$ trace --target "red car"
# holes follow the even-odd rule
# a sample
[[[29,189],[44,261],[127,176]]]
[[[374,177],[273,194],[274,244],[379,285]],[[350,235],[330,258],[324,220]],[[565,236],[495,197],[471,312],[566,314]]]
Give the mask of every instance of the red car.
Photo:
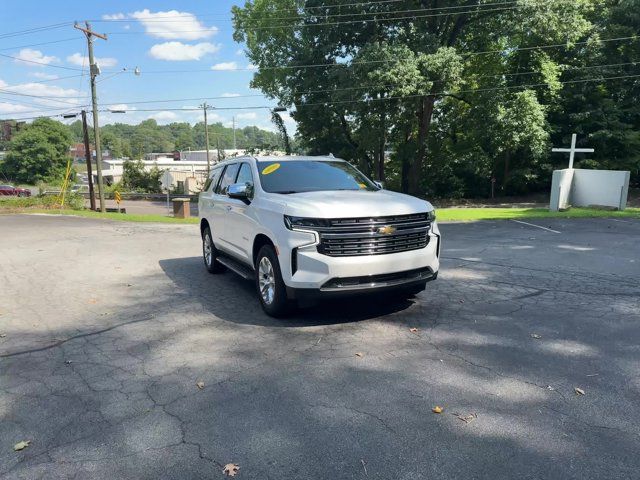
[[[0,185],[0,196],[13,196],[26,197],[31,196],[30,190],[22,188],[11,186],[13,185]]]

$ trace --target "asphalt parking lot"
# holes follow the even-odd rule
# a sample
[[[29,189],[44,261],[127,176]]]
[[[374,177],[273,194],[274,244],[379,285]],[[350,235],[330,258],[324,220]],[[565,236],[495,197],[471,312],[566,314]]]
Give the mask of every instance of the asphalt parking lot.
[[[397,303],[383,297],[321,304],[282,321],[264,316],[251,285],[230,274],[210,276],[201,264],[198,226],[120,223],[75,217],[0,216],[0,365],[0,478],[23,479],[202,479],[223,478],[222,467],[231,462],[241,466],[236,478],[259,479],[632,479],[640,474],[640,221],[606,219],[531,221],[535,226],[509,221],[441,225],[444,242],[441,275],[418,297]],[[16,453],[14,445],[25,439],[32,443]],[[431,412],[435,405],[445,408],[439,415]]]

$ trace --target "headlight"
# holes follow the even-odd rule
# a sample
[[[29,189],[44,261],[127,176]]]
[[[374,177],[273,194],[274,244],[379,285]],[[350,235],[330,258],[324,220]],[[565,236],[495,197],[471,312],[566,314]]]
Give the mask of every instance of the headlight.
[[[427,220],[431,222],[435,221],[436,219],[436,215],[435,210],[432,210],[427,212]]]
[[[314,230],[318,228],[324,227],[328,226],[328,221],[325,219],[311,218],[303,217],[299,217],[284,215],[284,223],[287,228],[292,230],[297,228],[301,229]]]

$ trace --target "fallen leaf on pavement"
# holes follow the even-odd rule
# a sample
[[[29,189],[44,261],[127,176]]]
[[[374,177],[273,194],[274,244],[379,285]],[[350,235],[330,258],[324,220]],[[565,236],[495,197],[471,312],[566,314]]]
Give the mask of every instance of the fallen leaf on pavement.
[[[432,412],[438,414],[442,413],[444,411],[443,407],[437,406],[436,406],[432,408]]]
[[[577,395],[585,395],[585,391],[582,389],[578,387],[575,387],[574,390]]]
[[[540,339],[542,338],[541,335],[534,333],[530,334],[531,337],[535,339]]]
[[[3,338],[7,336],[7,334],[5,333],[0,333],[0,338]]]
[[[462,421],[466,423],[470,423],[476,419],[477,419],[477,414],[475,413],[465,414],[457,413],[452,414]]]
[[[417,333],[418,331],[418,329],[414,327],[412,328],[411,328],[408,330],[412,333]]]
[[[235,476],[238,472],[240,468],[237,464],[231,463],[224,465],[223,473],[226,475],[231,477]]]
[[[364,355],[364,354],[360,352],[356,352],[355,355],[357,357],[363,357]]]
[[[202,381],[198,381],[197,380],[196,385],[199,389],[203,389],[205,387],[205,383]]]
[[[72,361],[70,360],[65,360],[65,361],[64,363],[68,365],[72,364]]]
[[[19,451],[24,449],[29,446],[31,442],[30,440],[25,440],[27,441],[21,441],[14,445],[14,451]]]

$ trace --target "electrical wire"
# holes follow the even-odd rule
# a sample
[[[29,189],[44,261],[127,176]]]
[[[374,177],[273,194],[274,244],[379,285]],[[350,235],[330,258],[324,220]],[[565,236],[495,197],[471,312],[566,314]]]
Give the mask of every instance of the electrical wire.
[[[28,29],[12,32],[0,33],[0,39],[9,38],[11,37],[24,35],[34,33],[38,33],[67,26],[73,24],[70,22],[63,22],[54,24],[38,27],[33,27]]]
[[[24,59],[17,57],[5,54],[0,54],[1,57],[9,58],[14,60],[28,63],[33,64],[42,65],[47,67],[54,68],[69,70],[74,71],[81,71],[81,69],[76,68],[57,65],[53,65],[48,63],[31,60]]]
[[[357,12],[334,14],[322,14],[300,15],[293,17],[265,17],[266,20],[273,21],[300,20],[322,17],[324,19],[339,17],[353,17],[379,15],[416,13],[447,10],[472,9],[476,11],[481,11],[490,6],[497,6],[516,5],[517,1],[510,1],[506,2],[482,3],[474,5],[463,5],[443,7],[423,8],[399,10],[372,11],[366,12]],[[145,24],[154,23],[192,23],[195,17],[188,17],[184,20],[177,20],[173,16],[171,20],[156,20],[160,17],[155,16],[152,18],[138,19],[140,18],[123,19],[92,20],[97,23],[130,23],[133,21],[141,21]],[[459,12],[452,12],[450,13],[442,13],[438,15],[455,15]],[[270,14],[275,12],[264,12]]]
[[[68,38],[50,41],[44,42],[35,43],[4,48],[0,49],[0,51],[16,50],[18,49],[45,45],[54,44],[77,40],[77,37],[71,37],[73,38]]]
[[[145,70],[139,73],[142,75],[151,74],[197,73],[212,72],[229,72],[246,71],[269,70],[294,70],[308,68],[321,68],[350,67],[358,65],[363,65],[389,63],[392,61],[384,60],[356,61],[349,63],[330,63],[314,64],[271,66],[248,68],[231,68],[222,70],[202,69],[184,69],[162,70]],[[507,48],[474,52],[459,52],[463,56],[472,56],[499,53],[536,50],[556,48],[568,48],[579,45],[583,45],[595,43],[603,43],[621,41],[636,40],[640,38],[637,34],[630,36],[605,39],[595,39],[567,44],[554,44],[531,46],[527,47]],[[395,59],[394,61],[401,61],[401,59]],[[133,69],[129,71],[133,74]]]
[[[520,9],[521,8],[530,8],[530,6],[513,6],[511,7],[498,8],[483,10],[480,11],[476,9],[452,13],[449,12],[420,15],[414,15],[402,17],[368,19],[352,20],[333,22],[278,25],[272,25],[260,27],[251,27],[251,31],[262,30],[268,30],[286,28],[298,29],[325,26],[332,26],[378,22],[413,20],[423,18],[457,15],[498,12]],[[112,32],[104,32],[110,35],[125,35],[148,34],[164,34],[164,31],[156,31],[146,30],[144,31]],[[211,32],[211,29],[199,29],[195,30],[181,30],[180,33],[200,33]]]

